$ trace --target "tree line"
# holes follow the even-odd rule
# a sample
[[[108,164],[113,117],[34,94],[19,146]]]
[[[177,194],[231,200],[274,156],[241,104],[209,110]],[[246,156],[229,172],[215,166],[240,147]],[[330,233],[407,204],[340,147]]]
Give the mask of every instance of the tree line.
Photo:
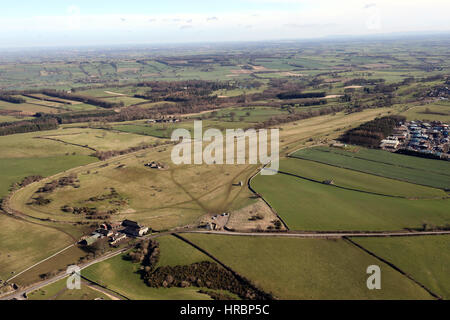
[[[7,94],[0,93],[0,100],[11,103],[18,104],[25,103],[26,101],[24,98],[11,95]]]
[[[41,119],[37,119],[12,122],[8,122],[0,123],[0,136],[2,136],[20,133],[34,132],[37,131],[50,130],[58,128],[58,123],[56,119],[46,118]]]
[[[360,145],[371,148],[378,148],[380,144],[381,140],[392,134],[393,130],[397,126],[402,122],[406,121],[405,117],[396,115],[392,115],[374,119],[374,120],[365,123],[356,128],[349,130],[342,135],[339,140],[346,143]]]

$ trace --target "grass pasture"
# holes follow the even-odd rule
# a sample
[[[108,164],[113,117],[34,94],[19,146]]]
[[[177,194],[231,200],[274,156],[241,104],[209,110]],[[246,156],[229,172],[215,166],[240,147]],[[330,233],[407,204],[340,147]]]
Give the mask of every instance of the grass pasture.
[[[11,277],[41,260],[46,258],[57,252],[64,247],[72,244],[72,239],[68,236],[54,229],[31,223],[4,215],[0,213],[0,224],[3,228],[0,228],[0,279],[5,280]]]
[[[334,185],[352,189],[381,194],[410,198],[443,198],[448,196],[443,190],[387,178],[356,171],[346,169],[298,158],[288,158],[280,162],[280,170],[286,172],[317,181],[322,182],[326,180],[333,180]]]
[[[251,194],[247,188],[231,186],[239,181],[245,181],[256,169],[255,165],[173,165],[170,159],[171,148],[160,147],[122,156],[99,163],[92,164],[70,171],[78,174],[81,186],[77,188],[69,187],[61,188],[46,196],[53,200],[50,204],[42,206],[26,205],[36,190],[46,182],[45,180],[22,189],[14,194],[10,202],[12,207],[33,217],[73,222],[84,220],[86,217],[62,212],[60,208],[64,205],[79,206],[86,206],[86,200],[94,196],[100,196],[109,192],[110,188],[114,188],[120,195],[121,199],[127,199],[126,204],[120,206],[118,213],[111,216],[112,220],[134,219],[157,230],[193,223],[201,216],[208,213],[219,213],[239,208],[249,203]],[[151,161],[158,161],[169,166],[162,170],[148,168],[143,165]],[[98,202],[89,202],[89,205],[100,206]],[[55,177],[67,175],[68,171]]]
[[[83,270],[83,276],[123,295],[132,300],[170,300],[174,299],[195,300],[209,300],[209,296],[204,294],[198,293],[199,288],[192,287],[184,288],[151,288],[146,285],[138,272],[139,268],[139,264],[134,264],[130,261],[124,260],[124,254],[112,258],[91,266]]]
[[[387,151],[368,149],[357,147],[351,147],[345,149],[321,146],[299,150],[291,155],[294,157],[319,162],[343,168],[350,169],[376,175],[442,189],[450,189],[450,162],[446,161],[420,158],[392,153]]]
[[[410,108],[401,114],[407,117],[407,120],[412,120],[435,121],[442,121],[448,123],[450,122],[450,104],[447,100],[446,102],[438,102],[430,104],[419,106],[415,106]]]
[[[173,236],[163,236],[157,238],[161,252],[160,259],[157,266],[168,266],[187,265],[199,262],[206,261],[212,261],[209,257],[204,254],[181,240]]]
[[[63,129],[54,130],[50,133],[42,137],[60,140],[60,141],[92,148],[99,151],[118,150],[122,150],[142,144],[152,144],[159,140],[152,137],[144,137],[144,136],[131,133],[119,132],[99,129],[81,128],[67,128]]]
[[[368,194],[360,192],[347,190],[278,173],[271,176],[256,176],[252,181],[253,188],[265,198],[284,220],[292,230],[313,230],[317,231],[340,230],[371,231],[392,230],[399,230],[405,228],[420,228],[425,223],[442,226],[450,223],[449,200],[411,200]]]
[[[211,254],[259,287],[281,299],[431,299],[430,295],[416,284],[391,268],[354,246],[343,240],[277,238],[252,237],[191,234],[182,235]],[[372,264],[380,265],[383,273],[382,282],[382,290],[368,290],[366,286],[367,275],[366,268]]]
[[[447,300],[450,299],[450,279],[448,276],[450,273],[450,240],[449,236],[441,236],[402,237],[394,238],[354,238],[353,241],[395,265],[431,290],[431,291]]]
[[[67,289],[66,283],[67,279],[65,278],[38,290],[32,292],[28,294],[28,299],[31,300],[95,300],[93,299],[112,300],[108,296],[97,290],[93,289],[84,282],[82,282],[80,291],[79,289],[71,290]]]

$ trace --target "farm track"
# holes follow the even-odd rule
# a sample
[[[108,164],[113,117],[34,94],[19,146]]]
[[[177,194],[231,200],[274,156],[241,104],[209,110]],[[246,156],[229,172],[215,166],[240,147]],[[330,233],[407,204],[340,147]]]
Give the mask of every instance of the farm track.
[[[290,230],[287,224],[281,217],[277,212],[269,203],[264,197],[258,195],[260,194],[256,192],[251,185],[251,183],[254,177],[255,177],[259,174],[261,170],[259,170],[251,176],[247,183],[247,185],[249,189],[256,197],[260,197],[264,202],[282,223],[286,230]],[[266,165],[263,167],[264,168]]]
[[[268,237],[280,237],[303,238],[311,238],[322,239],[335,238],[358,237],[403,237],[422,236],[445,235],[450,235],[450,231],[446,230],[436,231],[398,231],[394,232],[388,231],[371,232],[361,231],[335,231],[313,232],[292,231],[268,232],[243,232],[221,231],[195,230],[181,230],[174,233],[192,233],[234,236],[245,236]]]

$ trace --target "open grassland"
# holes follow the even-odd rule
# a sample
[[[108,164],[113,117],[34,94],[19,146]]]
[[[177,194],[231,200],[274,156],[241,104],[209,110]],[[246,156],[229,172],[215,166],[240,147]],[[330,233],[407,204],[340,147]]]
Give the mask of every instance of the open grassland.
[[[153,136],[159,138],[171,138],[172,132],[176,129],[184,129],[188,130],[193,137],[194,124],[194,120],[187,120],[177,123],[155,123],[147,124],[143,121],[136,121],[135,123],[119,124],[112,127],[115,130],[132,133],[143,135]],[[213,128],[221,130],[230,129],[242,128],[246,128],[250,126],[249,124],[244,124],[241,122],[205,120],[206,121],[202,121],[202,126],[204,131],[210,128]]]
[[[44,157],[38,158],[0,158],[0,197],[6,196],[11,185],[16,182],[20,182],[24,178],[31,175],[51,176],[52,175],[74,167],[85,165],[96,161],[96,159],[92,157],[84,155],[69,155],[63,156]]]
[[[361,192],[347,190],[279,173],[271,176],[257,176],[252,181],[253,188],[264,197],[278,213],[292,230],[359,230],[363,231],[372,230],[399,230],[405,228],[420,228],[425,223],[442,226],[450,223],[449,200],[412,200],[368,194]]]
[[[167,266],[188,265],[199,262],[206,261],[212,261],[209,257],[204,254],[181,240],[173,236],[164,236],[156,238],[158,239],[161,255],[157,266]]]
[[[131,97],[125,96],[114,96],[110,98],[104,98],[105,101],[116,103],[123,103],[125,107],[126,106],[136,105],[137,104],[149,102],[149,101],[144,99]]]
[[[77,173],[80,181],[80,188],[66,187],[60,188],[45,197],[53,200],[50,204],[42,206],[28,205],[29,200],[34,196],[36,190],[48,181],[45,180],[22,189],[14,194],[10,202],[12,207],[28,215],[39,218],[50,218],[57,221],[68,221],[73,222],[85,220],[86,217],[61,211],[61,206],[68,205],[75,207],[85,206],[91,197],[100,196],[110,192],[110,188],[114,188],[125,202],[118,208],[119,212],[110,218],[114,220],[131,219],[148,225],[157,230],[169,228],[195,222],[201,216],[208,213],[220,213],[239,208],[250,203],[251,192],[244,186],[232,186],[240,181],[246,181],[256,168],[256,165],[173,165],[170,159],[170,148],[160,147],[122,156],[100,163],[92,164],[57,175],[55,178],[66,175],[70,172]],[[151,161],[158,161],[166,165],[166,169],[151,169],[143,165]],[[95,201],[89,201],[88,205],[101,206]]]
[[[350,128],[358,126],[362,123],[387,114],[392,111],[390,108],[380,108],[378,109],[369,109],[358,113],[346,114],[343,112],[316,117],[284,124],[280,128],[280,154],[285,155],[301,148],[339,137],[341,135]]]
[[[443,198],[448,196],[443,190],[419,185],[373,175],[346,169],[298,158],[288,158],[280,162],[280,171],[286,172],[319,182],[323,182],[328,180],[332,180],[334,185],[352,189],[381,194],[410,198]]]
[[[284,115],[288,115],[288,112],[279,108],[267,107],[260,106],[262,107],[251,107],[227,108],[217,111],[204,114],[202,118],[209,118],[210,120],[235,122],[237,121],[247,123],[245,122],[255,123],[262,122],[269,119],[274,116]]]
[[[17,134],[0,137],[0,147],[1,149],[0,158],[28,158],[49,157],[69,154],[84,155],[89,155],[93,152],[82,147],[65,144],[55,141],[40,139],[38,137],[46,135],[50,135],[58,131],[52,130],[44,131],[28,133]]]
[[[30,223],[25,221],[0,214],[0,247],[0,279],[5,280],[11,277],[43,259],[57,252],[61,249],[71,244],[73,239],[61,232],[48,227]]]
[[[415,106],[410,108],[401,114],[407,117],[408,120],[438,121],[442,121],[448,123],[450,122],[450,102],[446,101],[438,102],[430,104],[419,106]]]
[[[375,150],[356,147],[350,147],[345,149],[328,147],[316,147],[299,150],[291,155],[294,157],[318,162],[377,175],[423,185],[444,189],[450,189],[450,162],[446,161],[429,159],[396,154],[381,150]]]
[[[38,133],[26,133],[0,137],[0,146],[1,150],[0,157],[0,197],[5,196],[13,183],[20,182],[25,176],[34,175],[49,176],[66,170],[75,167],[95,162],[96,158],[89,156],[93,151],[71,145],[66,145],[59,142],[43,139],[38,139],[39,134],[48,134],[55,131],[46,131]]]
[[[431,290],[431,291],[445,299],[450,299],[450,238],[447,236],[423,236],[419,237],[383,238],[353,238],[355,242],[384,259],[390,262]]]
[[[78,264],[80,257],[84,257],[88,254],[77,246],[73,246],[50,258],[42,262],[18,276],[14,280],[14,282],[20,285],[25,286],[42,280],[43,275],[50,277],[58,273],[62,273],[66,272],[68,266]],[[47,253],[49,257],[52,254]]]
[[[343,240],[275,238],[250,237],[190,234],[182,235],[205,250],[262,289],[273,294],[279,299],[431,299],[430,295],[416,284],[396,271],[354,246]],[[380,265],[382,272],[382,290],[368,290],[366,286],[367,275],[366,268],[373,264]]]
[[[117,150],[123,150],[131,147],[135,147],[141,144],[152,144],[159,140],[152,137],[143,137],[145,136],[130,133],[120,132],[99,129],[81,128],[67,128],[65,129],[52,130],[50,134],[43,135],[42,137],[58,140],[65,142],[95,149],[100,151]]]
[[[124,259],[125,253],[91,266],[83,270],[83,276],[89,279],[123,295],[132,300],[174,300],[178,299],[191,300],[209,300],[209,296],[199,293],[199,288],[192,287],[186,288],[152,288],[147,286],[141,278],[139,271],[139,264],[134,264],[130,261]]]
[[[67,289],[66,279],[62,279],[45,287],[38,290],[32,292],[28,294],[28,299],[31,300],[95,300],[93,299],[111,300],[111,298],[98,290],[96,290],[91,287],[84,281],[81,285],[81,289],[77,289],[71,290]]]

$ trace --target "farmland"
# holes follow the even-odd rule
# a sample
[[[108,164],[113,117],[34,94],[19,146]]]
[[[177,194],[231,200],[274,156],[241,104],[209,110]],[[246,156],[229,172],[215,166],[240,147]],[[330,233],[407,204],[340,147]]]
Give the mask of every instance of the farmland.
[[[86,284],[87,283],[82,283],[80,290],[71,290],[67,289],[66,284],[67,279],[62,279],[52,284],[47,286],[43,289],[40,289],[30,293],[28,298],[31,300],[92,300],[96,299],[107,300],[111,300],[110,296],[108,296],[98,290],[94,289]]]
[[[329,165],[324,164],[317,162],[295,158],[288,158],[280,162],[280,170],[289,173],[317,181],[317,182],[332,181],[334,185],[346,188],[373,193],[410,198],[444,198],[448,195],[442,190],[382,177]]]
[[[350,148],[347,150],[339,148],[321,147],[314,147],[316,148],[303,149],[296,152],[291,156],[303,159],[315,161],[327,164],[386,177],[437,188],[446,189],[450,189],[450,181],[449,177],[450,167],[450,163],[445,161],[432,160],[406,156],[378,150],[373,150],[361,148]]]
[[[159,299],[163,300],[172,299],[181,299],[204,300],[210,298],[206,295],[198,292],[199,289],[194,287],[186,288],[151,288],[146,285],[138,272],[139,264],[134,264],[130,261],[124,259],[124,255],[120,255],[90,267],[83,271],[83,275],[89,279],[98,283],[106,285],[109,288],[131,299]],[[195,262],[208,261],[209,258],[180,240],[169,236],[159,238],[161,251],[161,257],[158,266],[163,266],[168,265],[172,266],[177,265],[187,265]]]
[[[449,254],[449,241],[448,237],[442,236],[434,237],[415,237],[375,239],[369,238],[358,238],[353,240],[367,249],[381,257],[389,261],[440,296],[445,299],[449,299],[450,291],[450,283],[448,278],[450,257]]]
[[[194,246],[199,247],[262,291],[278,299],[433,299],[432,295],[417,283],[445,299],[449,299],[448,269],[448,235],[422,236],[421,232],[444,233],[450,229],[450,162],[403,155],[381,150],[337,143],[345,132],[384,116],[405,116],[407,120],[448,121],[448,40],[436,38],[389,42],[374,41],[277,42],[188,47],[101,49],[75,51],[54,49],[51,54],[0,53],[0,196],[3,200],[0,216],[0,279],[4,281],[17,274],[9,283],[0,282],[0,294],[19,285],[18,292],[28,286],[63,273],[68,264],[94,263],[82,271],[83,276],[106,287],[104,291],[86,281],[79,292],[66,291],[62,280],[28,294],[31,299],[111,299],[107,292],[133,299],[185,299],[238,298],[229,292],[214,291],[217,295],[207,295],[188,278],[176,287],[156,288],[145,285],[143,269],[151,276],[158,268],[187,266],[215,260]],[[175,164],[172,158],[173,143],[169,140],[174,129],[185,129],[192,134],[194,121],[201,121],[203,129],[279,129],[280,172],[271,176],[258,174],[262,163],[226,164]],[[142,238],[130,236],[117,247],[105,241],[106,250],[82,242],[105,223],[110,226],[127,219],[150,228],[152,233]],[[134,264],[128,254],[150,239],[158,240],[160,255],[155,265]],[[373,264],[382,266],[382,290],[368,290],[366,267]],[[421,236],[372,238],[373,234],[386,236],[393,232],[413,232]],[[364,231],[369,237],[340,237],[341,230],[356,235]],[[121,253],[104,261],[101,255],[123,249]],[[70,248],[54,256],[49,256],[72,244]],[[363,251],[368,249],[387,263]],[[321,238],[323,231],[333,235]],[[178,234],[193,243],[181,241]],[[256,298],[244,293],[238,297]],[[389,265],[396,265],[405,275]]]
[[[340,189],[334,186],[282,174],[270,176],[257,176],[252,181],[252,185],[271,205],[285,221],[292,230],[313,230],[317,231],[336,230],[352,230],[356,231],[379,230],[399,230],[405,228],[420,228],[425,223],[441,226],[447,225],[450,221],[450,215],[448,210],[449,200],[410,200],[363,193],[356,191]]]
[[[249,279],[256,285],[282,299],[427,299],[432,298],[424,290],[386,265],[381,265],[384,277],[382,290],[369,291],[365,285],[365,268],[369,265],[379,262],[362,251],[342,240],[325,240],[241,237],[231,237],[215,235],[190,235],[182,235],[210,253],[221,261]]]

